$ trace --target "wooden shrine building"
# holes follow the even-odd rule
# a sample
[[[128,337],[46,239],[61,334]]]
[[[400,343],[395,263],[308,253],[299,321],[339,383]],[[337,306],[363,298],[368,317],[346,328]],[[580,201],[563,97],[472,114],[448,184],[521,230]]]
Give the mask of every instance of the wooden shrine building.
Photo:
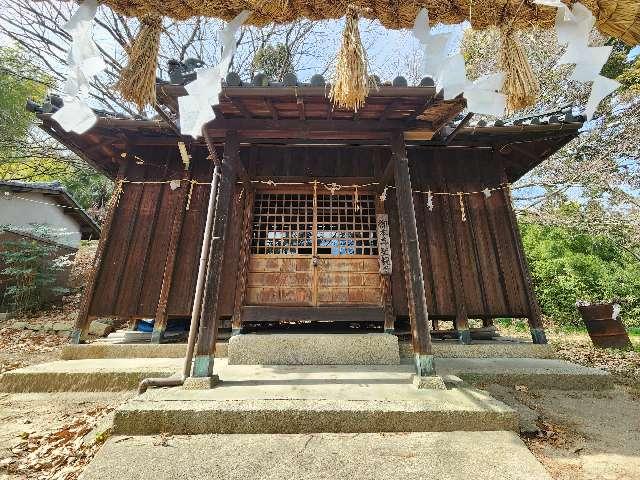
[[[195,375],[205,376],[219,326],[232,327],[236,334],[249,325],[323,321],[324,331],[343,327],[346,322],[365,322],[390,332],[409,319],[418,368],[429,369],[431,330],[452,322],[448,332],[469,343],[468,319],[482,319],[486,326],[496,317],[527,318],[536,344],[546,340],[510,198],[509,185],[579,134],[583,119],[569,113],[521,120],[511,124],[469,124],[470,116],[461,117],[466,99],[443,100],[429,79],[412,88],[401,78],[371,91],[365,105],[356,112],[333,108],[323,78],[315,76],[311,85],[297,83],[290,75],[287,84],[273,84],[261,78],[245,86],[231,73],[214,109],[217,117],[203,128],[203,138],[180,136],[177,98],[186,92],[183,84],[157,84],[158,116],[152,120],[122,118],[101,114],[96,126],[81,136],[63,131],[51,117],[52,106],[37,108],[42,128],[117,183],[114,199],[107,217],[73,339],[77,343],[94,317],[155,318],[153,341],[160,342],[169,319],[191,317],[214,168],[219,172],[213,231],[201,311]]]

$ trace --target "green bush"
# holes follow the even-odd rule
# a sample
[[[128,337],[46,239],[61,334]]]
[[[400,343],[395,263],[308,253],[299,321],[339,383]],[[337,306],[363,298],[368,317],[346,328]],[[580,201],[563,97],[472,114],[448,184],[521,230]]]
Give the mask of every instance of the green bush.
[[[551,318],[553,322],[562,326],[583,325],[575,306],[576,300],[599,301],[617,300],[622,306],[622,318],[628,327],[640,327],[640,263],[631,255],[620,248],[613,239],[603,235],[593,236],[559,227],[552,227],[529,223],[521,223],[521,231],[537,297],[544,315]]]
[[[57,285],[58,273],[68,266],[69,262],[68,255],[57,256],[57,245],[38,241],[34,239],[23,239],[25,240],[5,241],[0,246],[0,259],[4,267],[0,272],[8,281],[4,294],[4,298],[0,298],[1,303],[20,313],[33,313],[43,308],[54,299],[66,294],[69,290]]]

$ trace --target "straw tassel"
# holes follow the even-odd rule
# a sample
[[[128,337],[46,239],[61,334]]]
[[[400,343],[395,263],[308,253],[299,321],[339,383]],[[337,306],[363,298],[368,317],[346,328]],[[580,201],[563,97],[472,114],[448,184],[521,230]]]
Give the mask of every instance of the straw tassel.
[[[129,50],[129,60],[127,66],[121,70],[120,77],[116,87],[125,99],[134,103],[141,109],[148,105],[156,102],[156,93],[155,86],[156,82],[157,60],[162,29],[162,17],[155,15],[149,15],[141,18],[141,28]]]
[[[338,56],[335,77],[331,87],[330,98],[337,107],[356,111],[364,104],[369,91],[369,80],[367,70],[367,60],[365,51],[361,41],[358,25],[359,18],[356,7],[350,5],[347,9],[346,18],[341,47]]]
[[[527,58],[520,44],[516,38],[513,28],[500,29],[501,46],[500,49],[500,67],[505,73],[505,80],[503,88],[503,93],[507,95],[507,109],[511,112],[534,105],[540,92],[540,85],[532,70]]]

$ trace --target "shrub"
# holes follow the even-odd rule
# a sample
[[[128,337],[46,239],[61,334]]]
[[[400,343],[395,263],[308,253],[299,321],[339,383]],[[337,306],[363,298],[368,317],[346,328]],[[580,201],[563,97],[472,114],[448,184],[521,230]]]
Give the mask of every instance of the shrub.
[[[529,223],[521,223],[521,230],[525,249],[538,300],[545,316],[550,317],[559,325],[583,325],[575,306],[576,300],[599,301],[618,301],[622,306],[622,317],[627,326],[640,327],[640,265],[636,258],[620,248],[613,239],[603,235],[589,235],[564,228],[546,226]]]
[[[0,273],[7,278],[7,288],[5,289],[3,303],[19,313],[32,313],[41,309],[51,302],[53,298],[58,298],[67,293],[68,289],[58,286],[58,274],[69,265],[69,255],[57,255],[58,246],[54,244],[26,238],[22,240],[4,241],[0,247],[0,255],[4,268]]]

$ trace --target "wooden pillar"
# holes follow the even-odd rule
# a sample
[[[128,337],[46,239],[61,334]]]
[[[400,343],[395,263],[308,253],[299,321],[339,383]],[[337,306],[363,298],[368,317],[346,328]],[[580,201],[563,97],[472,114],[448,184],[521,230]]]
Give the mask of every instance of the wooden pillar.
[[[220,184],[218,190],[214,222],[205,283],[205,288],[193,374],[194,377],[211,377],[213,373],[214,356],[218,325],[218,301],[221,284],[221,277],[223,262],[225,233],[227,226],[229,209],[233,190],[236,180],[237,164],[239,160],[239,139],[236,131],[228,131],[225,140],[223,159],[220,168]]]
[[[528,319],[531,335],[533,343],[540,344],[546,344],[547,340],[543,325],[541,310],[535,294],[527,260],[525,255],[524,248],[513,206],[509,185],[508,178],[504,172],[501,178],[504,188],[505,201],[509,219],[510,229],[512,233],[525,291],[527,296],[529,312]]]
[[[122,182],[126,176],[128,162],[126,159],[121,161],[117,175],[115,189],[112,195],[107,215],[101,229],[101,234],[96,252],[86,285],[79,311],[71,336],[71,343],[78,344],[86,334],[89,324],[89,312],[95,291],[97,279],[101,270],[106,249],[111,233],[111,228],[122,190]]]
[[[405,271],[405,279],[407,283],[407,290],[409,313],[411,325],[416,370],[418,376],[428,376],[436,374],[433,360],[424,282],[421,261],[420,251],[410,177],[409,166],[404,139],[402,132],[393,132],[391,145],[394,165],[396,192],[400,222],[401,238]]]
[[[254,190],[245,191],[245,200],[243,216],[242,237],[241,241],[239,262],[236,280],[236,291],[233,316],[232,321],[232,335],[237,335],[241,333],[242,327],[242,309],[246,293],[247,270],[249,261],[251,236],[251,223],[253,211]]]
[[[151,343],[161,343],[167,326],[168,316],[167,312],[169,295],[171,290],[172,285],[178,246],[186,213],[186,207],[190,186],[191,174],[190,170],[185,170],[180,186],[180,192],[176,200],[175,211],[171,229],[169,241],[163,274],[163,278],[157,307],[155,317],[154,327],[151,339]]]

